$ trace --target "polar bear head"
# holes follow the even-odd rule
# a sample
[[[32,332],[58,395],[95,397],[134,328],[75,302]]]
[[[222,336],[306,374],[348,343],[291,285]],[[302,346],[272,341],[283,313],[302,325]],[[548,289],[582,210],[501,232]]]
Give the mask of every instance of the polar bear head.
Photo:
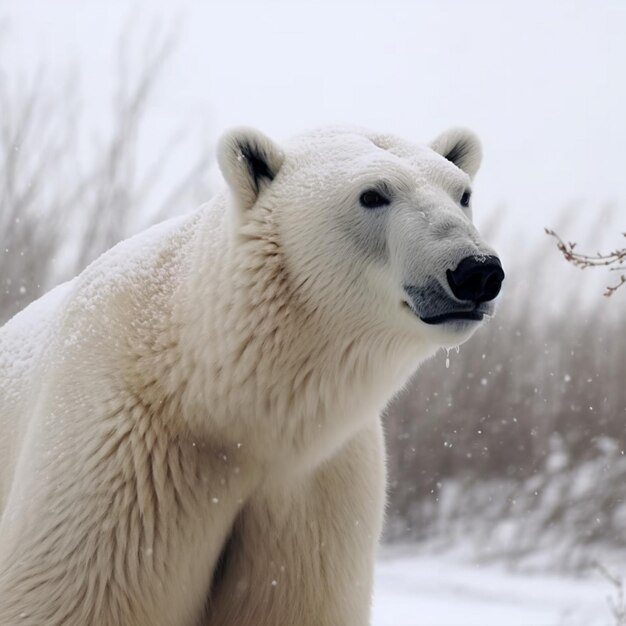
[[[217,159],[231,191],[231,209],[235,214],[234,229],[249,239],[264,224],[270,224],[271,237],[278,243],[294,293],[301,303],[322,315],[329,324],[343,323],[362,328],[369,327],[402,334],[435,348],[457,345],[466,340],[485,318],[491,316],[504,274],[496,253],[484,242],[472,222],[472,182],[481,162],[481,144],[471,131],[452,128],[424,147],[391,135],[350,128],[328,128],[307,133],[280,145],[254,129],[238,128],[227,133],[220,142]]]

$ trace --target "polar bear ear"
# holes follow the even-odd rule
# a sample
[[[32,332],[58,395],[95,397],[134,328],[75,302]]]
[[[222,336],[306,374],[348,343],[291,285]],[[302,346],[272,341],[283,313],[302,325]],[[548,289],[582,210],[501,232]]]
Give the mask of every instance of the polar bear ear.
[[[453,128],[438,136],[430,145],[433,150],[443,156],[469,175],[473,179],[480,166],[482,158],[482,149],[480,141],[476,135],[472,131],[462,128]]]
[[[284,153],[271,139],[255,129],[243,127],[239,127],[230,130],[223,135],[219,143],[217,153],[218,162],[223,175],[242,210],[248,209],[253,206],[261,190],[274,179],[284,160]]]

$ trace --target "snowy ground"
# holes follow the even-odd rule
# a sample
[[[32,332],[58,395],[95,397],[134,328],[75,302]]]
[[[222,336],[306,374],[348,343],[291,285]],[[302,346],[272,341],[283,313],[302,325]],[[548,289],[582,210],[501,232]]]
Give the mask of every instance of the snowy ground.
[[[396,548],[393,553],[383,553],[377,565],[373,621],[374,626],[613,626],[615,622],[607,603],[607,596],[615,595],[611,586],[599,575],[588,578],[579,578],[542,574],[522,574],[509,571],[502,565],[488,565],[471,563],[454,554],[425,554],[401,555]]]

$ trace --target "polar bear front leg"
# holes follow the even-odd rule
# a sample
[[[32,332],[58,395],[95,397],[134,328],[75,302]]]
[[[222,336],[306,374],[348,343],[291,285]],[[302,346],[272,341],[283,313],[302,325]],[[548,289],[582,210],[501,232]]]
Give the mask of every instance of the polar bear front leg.
[[[336,456],[301,481],[256,495],[243,510],[224,551],[223,562],[210,598],[207,626],[365,626],[369,623],[374,559],[382,524],[385,481],[384,446],[380,421],[376,420],[345,445]]]
[[[132,412],[118,411],[110,419],[82,419],[87,428],[55,429],[56,441],[45,440],[45,421],[35,429],[36,437],[22,450],[22,469],[16,472],[16,482],[0,525],[0,626],[196,626],[203,616],[213,568],[240,507],[238,503],[250,490],[243,472],[234,474],[222,451],[167,432],[158,418],[138,408]],[[54,463],[45,469],[46,454],[36,456],[38,450],[55,450]]]

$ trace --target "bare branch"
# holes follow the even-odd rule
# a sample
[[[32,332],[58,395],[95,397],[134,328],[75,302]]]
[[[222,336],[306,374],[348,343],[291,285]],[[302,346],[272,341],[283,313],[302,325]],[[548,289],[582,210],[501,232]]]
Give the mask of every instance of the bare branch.
[[[175,29],[169,26],[164,33],[148,28],[139,39],[128,27],[118,42],[117,84],[112,95],[113,123],[111,132],[100,142],[87,141],[87,135],[80,122],[77,76],[69,71],[67,82],[47,75],[42,67],[29,78],[19,75],[0,57],[0,206],[0,323],[60,281],[80,272],[84,266],[120,240],[133,234],[135,228],[148,226],[158,217],[167,218],[205,182],[210,157],[205,147],[192,156],[185,171],[163,180],[183,128],[174,137],[167,138],[152,156],[140,161],[139,141],[159,80],[176,44]]]
[[[622,270],[626,259],[626,247],[616,249],[607,253],[598,252],[594,255],[580,253],[575,250],[577,243],[573,242],[566,242],[553,230],[545,228],[546,234],[553,237],[557,240],[557,247],[567,261],[581,269],[585,269],[591,267],[603,267],[613,266],[608,269],[615,270]],[[607,287],[604,296],[610,296],[626,282],[626,276],[622,275],[617,285]],[[626,233],[622,233],[625,238]]]

